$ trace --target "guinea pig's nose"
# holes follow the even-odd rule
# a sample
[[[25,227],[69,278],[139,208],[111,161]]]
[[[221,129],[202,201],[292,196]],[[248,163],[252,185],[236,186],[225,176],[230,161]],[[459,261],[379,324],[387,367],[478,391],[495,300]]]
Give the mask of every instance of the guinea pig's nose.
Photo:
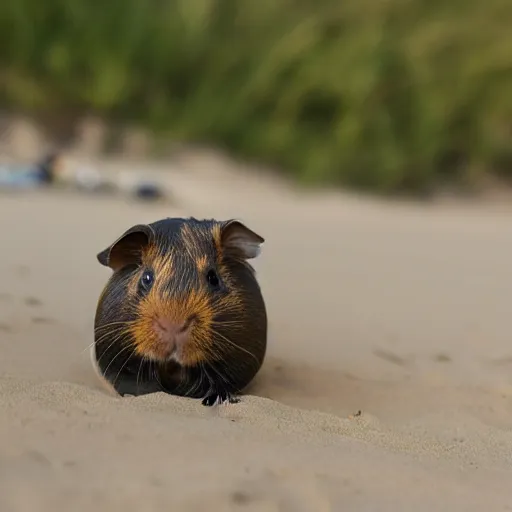
[[[156,318],[154,321],[154,327],[158,334],[163,335],[167,338],[174,338],[180,334],[185,332],[188,328],[190,324],[188,320],[184,322],[176,322],[171,320],[167,318]]]

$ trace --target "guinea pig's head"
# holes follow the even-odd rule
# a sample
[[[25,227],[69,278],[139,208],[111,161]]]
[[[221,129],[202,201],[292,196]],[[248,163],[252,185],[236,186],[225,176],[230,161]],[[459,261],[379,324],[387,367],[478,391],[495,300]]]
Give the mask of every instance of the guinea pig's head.
[[[168,218],[151,224],[134,226],[97,256],[100,263],[111,268],[113,273],[99,300],[95,328],[97,357],[106,357],[101,370],[108,376],[105,365],[122,350],[125,355],[118,360],[130,367],[129,358],[138,363],[146,362],[160,368],[159,376],[163,378],[170,372],[179,375],[176,390],[181,389],[180,394],[201,394],[205,385],[199,385],[198,379],[231,392],[240,390],[250,382],[262,365],[266,350],[267,338],[267,319],[264,301],[252,267],[248,261],[258,255],[264,239],[237,220],[224,221]],[[108,348],[111,343],[116,349]]]

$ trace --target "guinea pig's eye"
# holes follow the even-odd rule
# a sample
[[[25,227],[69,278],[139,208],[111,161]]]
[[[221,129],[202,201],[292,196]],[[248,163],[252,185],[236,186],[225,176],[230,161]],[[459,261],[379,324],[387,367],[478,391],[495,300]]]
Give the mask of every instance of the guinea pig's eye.
[[[154,275],[152,271],[148,270],[146,270],[142,275],[140,282],[141,287],[144,291],[148,291],[151,287],[154,281]]]
[[[220,280],[217,274],[213,269],[209,270],[206,276],[209,285],[214,289],[218,289],[220,286]]]

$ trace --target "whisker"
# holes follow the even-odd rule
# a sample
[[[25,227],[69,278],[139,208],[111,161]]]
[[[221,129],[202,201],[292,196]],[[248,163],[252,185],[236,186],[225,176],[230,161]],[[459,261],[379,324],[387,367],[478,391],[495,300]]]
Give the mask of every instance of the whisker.
[[[202,388],[204,379],[208,377],[205,371],[204,365],[203,361],[199,363],[200,372],[200,376],[199,380],[194,388],[194,393],[195,393],[197,389],[198,391]]]
[[[80,355],[87,351],[88,350],[89,350],[94,346],[96,342],[94,341],[91,343],[85,348],[80,352]]]
[[[117,328],[107,332],[102,335],[97,339],[93,342],[99,345],[104,339],[109,337],[111,335],[115,334],[119,334],[120,332],[124,332],[124,330],[128,331],[128,329],[124,327],[119,327]]]
[[[105,376],[106,375],[110,366],[117,357],[126,350],[130,348],[130,345],[127,345],[119,351],[117,352],[116,356],[113,357],[107,366],[104,372]],[[134,348],[133,353],[135,353],[135,349]],[[126,362],[125,363],[126,365]],[[124,365],[123,366],[124,368]]]
[[[103,334],[103,335],[98,338],[97,340],[93,340],[92,342],[79,352],[79,356],[90,350],[94,345],[98,345],[107,337],[113,334],[117,333],[118,335],[123,334],[122,332],[122,328],[118,328]],[[112,344],[106,349],[108,350],[112,345]]]
[[[196,393],[195,392],[201,388],[205,376],[204,373],[203,364],[201,361],[199,364],[200,369],[200,373],[199,375],[200,377],[191,388],[187,391],[186,396],[191,396]],[[188,382],[189,378],[187,376],[187,384]]]
[[[216,364],[220,364],[227,368],[223,361],[222,357],[218,358],[216,356],[218,355],[223,356],[220,352],[216,353],[214,349],[211,345],[207,344],[203,344],[203,349],[207,352],[209,356],[208,360],[215,360]],[[207,361],[200,362],[200,367],[206,371],[205,364],[220,377],[226,384],[231,385],[231,383],[227,376],[222,374],[213,364]],[[208,377],[210,380],[211,382],[211,377]]]
[[[101,360],[104,356],[114,344],[120,340],[125,333],[123,330],[122,332],[118,333],[114,338],[110,344],[105,350],[102,354],[97,361],[97,364],[99,364]]]
[[[220,371],[211,364],[210,363],[206,363],[210,369],[214,371],[220,378],[223,382],[229,385],[231,384],[227,377],[223,375]]]
[[[94,330],[95,332],[101,329],[105,329],[112,326],[117,325],[130,325],[136,322],[134,321],[115,321],[117,322],[112,322],[105,324],[100,325],[94,328]]]
[[[230,345],[235,348],[236,348],[250,356],[255,360],[259,366],[260,362],[256,356],[248,350],[240,346],[228,339],[228,338],[217,331],[213,329],[212,330],[213,335],[217,335],[222,338]]]
[[[211,320],[211,323],[217,325],[245,325],[245,322],[242,320],[213,320],[215,319]]]
[[[147,356],[143,355],[140,362],[139,367],[137,374],[136,381],[137,389],[139,385],[139,375],[146,357]]]
[[[223,359],[225,353],[216,346],[211,344],[212,343],[205,339],[200,339],[198,344],[202,350],[208,354],[208,360],[212,360],[219,361]]]
[[[205,365],[203,364],[202,363],[202,368],[210,384],[209,391],[210,392],[214,390],[214,381],[209,374]]]
[[[136,351],[135,347],[129,356],[125,361],[118,372],[113,382],[113,386],[115,386],[115,384],[117,381],[122,371],[128,362],[135,353]]]
[[[150,368],[151,370],[151,366],[152,364],[152,369],[150,372],[150,379],[152,375],[156,380],[160,386],[163,391],[165,388],[160,380],[158,371],[156,365],[157,364],[150,360],[151,363]]]
[[[178,386],[183,388],[187,391],[185,391],[185,396],[188,397],[192,395],[197,385],[197,381],[190,389],[189,387],[189,383],[190,379],[188,374],[186,372],[185,374],[185,382],[181,382]]]

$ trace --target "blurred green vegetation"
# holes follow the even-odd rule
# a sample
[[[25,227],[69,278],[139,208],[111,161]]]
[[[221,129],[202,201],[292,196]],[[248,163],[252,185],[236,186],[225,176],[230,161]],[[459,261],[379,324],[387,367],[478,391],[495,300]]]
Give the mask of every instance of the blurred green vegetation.
[[[336,0],[108,0],[9,0],[0,3],[0,106],[32,112],[94,112],[111,119],[139,121],[154,130],[183,140],[216,143],[238,155],[279,166],[305,183],[332,183],[387,193],[425,190],[439,183],[474,183],[483,175],[512,177],[512,7],[510,0]]]

